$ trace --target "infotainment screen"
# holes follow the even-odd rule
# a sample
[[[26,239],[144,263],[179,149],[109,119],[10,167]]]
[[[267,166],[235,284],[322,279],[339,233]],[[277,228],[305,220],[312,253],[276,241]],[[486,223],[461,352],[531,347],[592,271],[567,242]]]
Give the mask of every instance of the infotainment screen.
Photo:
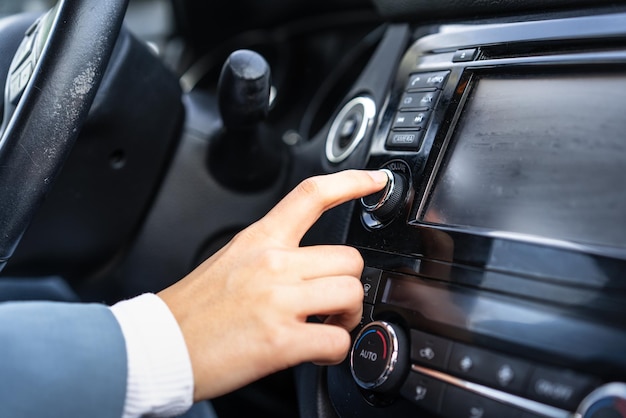
[[[418,220],[437,224],[530,235],[574,242],[626,248],[626,73],[593,73],[576,75],[528,75],[506,76],[485,75],[477,77],[430,190],[429,196]]]

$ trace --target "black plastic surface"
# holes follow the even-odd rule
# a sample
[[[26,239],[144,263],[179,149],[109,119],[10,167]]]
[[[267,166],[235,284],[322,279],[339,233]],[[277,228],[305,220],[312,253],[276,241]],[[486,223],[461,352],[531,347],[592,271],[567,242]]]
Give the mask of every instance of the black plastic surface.
[[[125,295],[134,295],[148,291],[159,291],[185,275],[193,268],[224,245],[241,229],[263,216],[284,193],[284,177],[279,178],[271,187],[255,193],[243,193],[229,189],[212,177],[206,166],[212,143],[218,139],[222,131],[222,125],[217,106],[217,97],[198,92],[184,96],[183,101],[185,108],[185,127],[163,182],[128,254],[110,279],[120,281]]]

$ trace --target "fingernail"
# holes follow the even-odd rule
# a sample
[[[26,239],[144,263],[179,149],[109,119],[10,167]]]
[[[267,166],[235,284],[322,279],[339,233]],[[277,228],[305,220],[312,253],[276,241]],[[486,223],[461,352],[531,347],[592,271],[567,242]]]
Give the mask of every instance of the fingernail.
[[[384,170],[371,170],[373,171],[368,171],[368,173],[375,182],[381,184],[386,184],[389,178],[387,172]]]

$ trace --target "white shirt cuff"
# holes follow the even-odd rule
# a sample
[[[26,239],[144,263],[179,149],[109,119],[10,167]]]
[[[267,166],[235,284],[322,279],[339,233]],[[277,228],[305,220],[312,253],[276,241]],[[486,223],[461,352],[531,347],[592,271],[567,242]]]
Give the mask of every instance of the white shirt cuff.
[[[163,417],[180,415],[191,407],[193,399],[193,375],[191,363],[183,335],[173,315],[164,301],[155,294],[147,293],[128,300],[119,302],[110,308],[120,325],[125,339],[128,362],[127,392],[123,418],[133,418],[145,415]]]

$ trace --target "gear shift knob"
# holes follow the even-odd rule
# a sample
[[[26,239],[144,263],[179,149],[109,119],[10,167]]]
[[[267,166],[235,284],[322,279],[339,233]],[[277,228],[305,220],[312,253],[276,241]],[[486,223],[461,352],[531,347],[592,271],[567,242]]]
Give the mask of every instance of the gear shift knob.
[[[285,145],[266,122],[266,118],[269,112],[271,79],[269,63],[259,54],[249,50],[237,50],[231,54],[223,65],[218,84],[218,101],[224,127],[223,132],[214,139],[209,156],[209,167],[216,180],[228,188],[244,192],[261,190],[275,184],[286,165],[287,157]]]
[[[232,53],[223,65],[218,84],[218,96],[220,112],[225,127],[229,130],[253,129],[266,118],[269,110],[271,75],[269,64],[261,55],[253,51],[242,49]]]

